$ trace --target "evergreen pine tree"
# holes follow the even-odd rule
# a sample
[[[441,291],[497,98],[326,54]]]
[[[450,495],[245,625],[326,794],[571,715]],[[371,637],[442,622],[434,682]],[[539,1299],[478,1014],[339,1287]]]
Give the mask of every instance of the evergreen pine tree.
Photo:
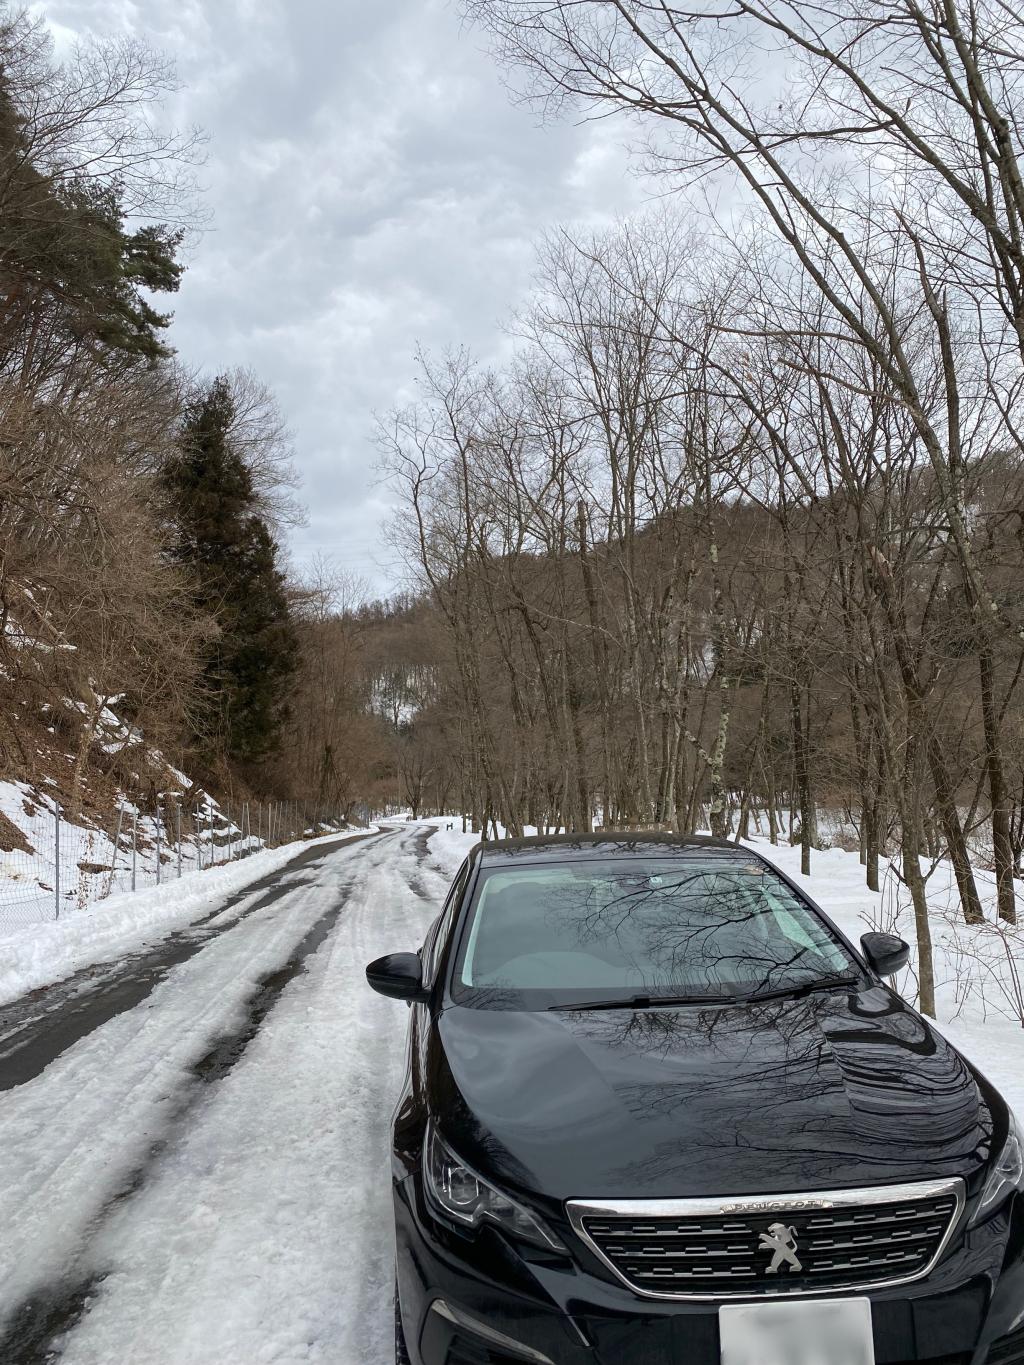
[[[278,547],[260,511],[251,473],[230,440],[235,408],[228,382],[218,378],[191,406],[184,423],[178,453],[165,472],[165,482],[172,499],[177,527],[176,557],[192,570],[197,607],[217,620],[220,633],[210,647],[204,673],[208,721],[205,739],[211,757],[221,754],[237,762],[250,763],[266,758],[277,748],[286,715],[290,680],[297,666],[296,642],[283,577],[277,562]]]

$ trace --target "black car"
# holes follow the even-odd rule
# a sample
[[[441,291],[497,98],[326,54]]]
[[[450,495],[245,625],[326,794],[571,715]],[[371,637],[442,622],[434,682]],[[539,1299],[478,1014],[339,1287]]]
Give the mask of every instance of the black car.
[[[387,956],[367,968],[369,982],[381,993],[412,1002],[407,1076],[393,1124],[397,1358],[418,1365],[715,1365],[1007,1365],[1024,1361],[1024,1182],[1022,1149],[1009,1108],[991,1084],[884,981],[907,961],[908,946],[892,936],[866,933],[858,950],[788,878],[756,853],[721,840],[596,834],[514,840],[480,845],[468,856],[420,953]]]

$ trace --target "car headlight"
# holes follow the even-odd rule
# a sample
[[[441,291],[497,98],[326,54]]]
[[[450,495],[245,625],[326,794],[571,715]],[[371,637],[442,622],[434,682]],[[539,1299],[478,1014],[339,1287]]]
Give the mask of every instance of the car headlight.
[[[1024,1147],[1012,1113],[1010,1113],[1008,1134],[1002,1150],[989,1175],[980,1200],[971,1221],[972,1226],[979,1223],[1015,1192],[1024,1190]]]
[[[564,1246],[550,1230],[532,1213],[492,1186],[464,1163],[446,1144],[431,1123],[427,1129],[424,1165],[425,1184],[429,1196],[445,1215],[456,1222],[470,1228],[477,1228],[484,1220],[494,1223],[515,1237],[554,1251],[565,1252]]]

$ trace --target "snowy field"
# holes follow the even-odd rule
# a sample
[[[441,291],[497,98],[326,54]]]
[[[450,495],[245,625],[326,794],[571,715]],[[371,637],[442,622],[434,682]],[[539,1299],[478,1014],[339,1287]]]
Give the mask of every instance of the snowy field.
[[[404,1063],[406,1009],[367,990],[363,966],[382,952],[416,948],[473,836],[408,824],[341,848],[327,846],[281,868],[274,900],[232,884],[235,906],[204,923],[194,954],[157,980],[145,998],[84,1033],[29,1079],[6,1090],[0,1101],[0,1149],[5,1155],[0,1197],[0,1360],[5,1365],[122,1365],[392,1365],[392,1249],[387,1130]],[[1024,1031],[959,994],[945,977],[940,997],[951,1035],[1024,1110]],[[880,897],[865,891],[856,856],[833,851],[816,856],[809,890],[855,936],[898,911],[891,888]],[[136,940],[167,928],[169,910],[157,926],[131,924],[111,905],[109,955],[119,932]],[[764,850],[791,873],[799,850]],[[181,901],[170,918],[186,922],[196,908]],[[0,1025],[0,1062],[15,1044]],[[943,972],[952,972],[960,959],[943,947]],[[251,877],[269,870],[262,857],[247,865]],[[203,896],[230,889],[203,879]]]

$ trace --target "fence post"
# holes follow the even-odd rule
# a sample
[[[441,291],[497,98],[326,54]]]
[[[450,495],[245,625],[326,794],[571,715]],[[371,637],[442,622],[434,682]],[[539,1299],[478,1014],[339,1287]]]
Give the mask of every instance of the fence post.
[[[55,826],[55,870],[54,883],[55,905],[55,920],[59,920],[60,914],[60,834],[61,812],[60,802],[55,799],[54,806]]]
[[[131,888],[132,892],[136,892],[137,880],[137,837],[138,811],[136,806],[133,816],[132,843],[131,882]]]
[[[177,799],[176,808],[176,837],[177,859],[177,878],[180,879],[182,874],[181,820],[181,796],[179,795]]]
[[[213,831],[213,817],[212,798],[208,797],[207,803],[208,815],[208,821],[210,844],[210,852],[209,867],[213,867],[215,863],[215,849]]]
[[[110,874],[108,881],[107,896],[111,894],[115,877],[118,858],[120,851],[120,839],[122,830],[123,812],[123,807],[118,805],[118,818]]]
[[[161,882],[161,812],[160,803],[158,798],[156,807],[155,822],[156,876],[156,883],[158,887]]]

